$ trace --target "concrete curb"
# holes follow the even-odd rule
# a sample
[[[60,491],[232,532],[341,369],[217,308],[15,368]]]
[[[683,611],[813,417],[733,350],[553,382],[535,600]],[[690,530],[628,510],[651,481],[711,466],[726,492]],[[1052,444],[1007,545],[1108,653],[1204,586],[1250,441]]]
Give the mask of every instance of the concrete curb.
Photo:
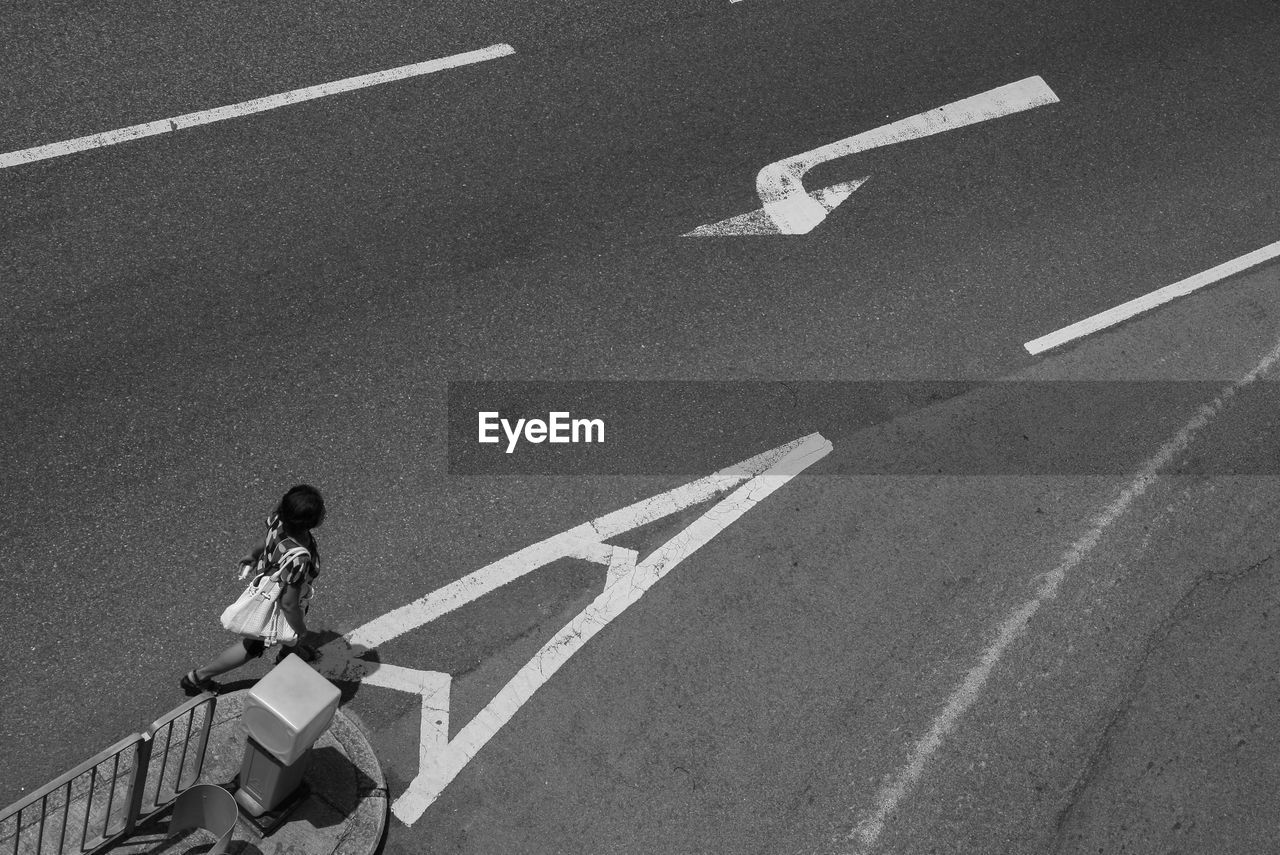
[[[381,847],[389,816],[389,797],[384,772],[366,735],[367,730],[356,714],[345,712],[339,707],[330,730],[335,732],[335,739],[346,747],[348,756],[359,773],[369,780],[367,786],[357,789],[358,800],[355,813],[348,818],[350,829],[335,850],[335,855],[371,855]]]
[[[390,814],[385,775],[359,720],[339,707],[329,728],[316,741],[304,780],[311,792],[276,829],[264,836],[240,814],[227,855],[372,855],[380,849]],[[243,756],[247,734],[240,718],[247,689],[219,696],[199,782],[229,787],[236,777]],[[172,855],[189,851],[198,842],[191,834],[166,838],[170,811],[165,811],[130,837],[108,848],[113,855]],[[193,834],[213,838],[208,832],[199,831]]]

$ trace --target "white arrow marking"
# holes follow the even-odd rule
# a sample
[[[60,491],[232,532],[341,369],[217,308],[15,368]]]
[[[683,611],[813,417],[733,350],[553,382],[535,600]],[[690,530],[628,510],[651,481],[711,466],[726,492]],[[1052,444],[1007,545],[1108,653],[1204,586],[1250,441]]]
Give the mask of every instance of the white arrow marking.
[[[765,209],[761,208],[750,212],[713,223],[700,226],[682,236],[697,237],[771,234],[779,234],[783,233],[777,224]],[[869,176],[848,182],[831,186],[806,195],[823,208],[824,214],[832,210],[868,180]]]
[[[811,193],[804,189],[802,181],[804,175],[818,164],[863,151],[934,134],[1056,102],[1058,98],[1040,77],[1033,76],[766,165],[756,176],[757,192],[763,204],[761,209],[694,229],[682,236],[722,236],[752,234],[804,234],[812,230],[839,204],[867,179],[836,185]]]
[[[390,810],[408,826],[416,821],[474,756],[519,709],[585,643],[630,606],[679,563],[801,471],[829,453],[832,444],[813,433],[707,477],[637,503],[554,536],[497,561],[405,607],[374,620],[326,646],[322,670],[333,679],[352,680],[421,695],[423,701],[418,774]],[[449,741],[448,737],[449,675],[354,658],[349,644],[362,648],[381,643],[432,620],[538,568],[564,557],[575,557],[608,565],[604,591],[539,650],[478,714]],[[635,551],[605,543],[605,539],[694,506],[736,485],[741,486],[640,562]]]
[[[251,114],[336,94],[485,61],[513,54],[515,49],[507,44],[496,44],[488,47],[450,56],[280,93],[247,101],[58,142],[0,154],[0,169],[115,144]]]

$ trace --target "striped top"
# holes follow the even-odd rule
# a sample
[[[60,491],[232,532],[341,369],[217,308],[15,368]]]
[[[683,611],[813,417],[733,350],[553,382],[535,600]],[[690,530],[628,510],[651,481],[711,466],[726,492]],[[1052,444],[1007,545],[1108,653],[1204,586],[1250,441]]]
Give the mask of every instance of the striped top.
[[[315,537],[308,534],[309,543],[301,543],[286,534],[282,523],[277,515],[273,514],[266,519],[267,531],[264,556],[271,566],[280,570],[280,581],[286,585],[297,585],[313,581],[319,572],[319,556]],[[288,551],[300,546],[306,548],[309,552],[296,554],[286,563],[280,563]]]

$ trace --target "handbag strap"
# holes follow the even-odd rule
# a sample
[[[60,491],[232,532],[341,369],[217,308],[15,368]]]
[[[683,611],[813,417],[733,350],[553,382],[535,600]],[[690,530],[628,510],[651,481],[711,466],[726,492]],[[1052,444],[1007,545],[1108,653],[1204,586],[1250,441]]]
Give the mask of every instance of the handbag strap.
[[[273,580],[279,581],[279,575],[282,571],[285,565],[295,560],[302,555],[306,555],[310,556],[310,550],[303,546],[299,546],[288,549],[282,557],[274,565],[274,572],[269,574]]]

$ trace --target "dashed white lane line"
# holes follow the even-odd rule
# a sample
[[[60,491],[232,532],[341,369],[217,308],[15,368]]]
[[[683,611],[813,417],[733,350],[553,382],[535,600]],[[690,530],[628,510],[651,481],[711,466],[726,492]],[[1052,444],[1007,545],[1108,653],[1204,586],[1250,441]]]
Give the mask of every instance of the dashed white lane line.
[[[1271,351],[1244,376],[1225,387],[1211,403],[1207,404],[1148,460],[1113,502],[1094,518],[1090,527],[1064,554],[1055,568],[1044,576],[1032,597],[1015,608],[999,626],[994,640],[968,672],[924,735],[912,748],[907,762],[880,789],[869,812],[839,844],[843,848],[852,845],[852,855],[868,855],[880,838],[888,819],[920,780],[928,764],[961,718],[974,704],[998,662],[1045,602],[1055,596],[1066,577],[1096,547],[1103,535],[1155,481],[1159,472],[1189,446],[1195,435],[1214,419],[1237,393],[1270,371],[1280,359],[1280,341]]]
[[[1025,343],[1025,350],[1035,355],[1122,322],[1142,313],[1232,275],[1280,256],[1280,240],[1273,243],[1189,277]]]
[[[6,168],[83,151],[252,114],[336,94],[477,63],[513,54],[515,49],[509,44],[496,44],[488,47],[450,56],[285,92],[217,108],[205,110],[53,143],[0,154],[0,168]]]

